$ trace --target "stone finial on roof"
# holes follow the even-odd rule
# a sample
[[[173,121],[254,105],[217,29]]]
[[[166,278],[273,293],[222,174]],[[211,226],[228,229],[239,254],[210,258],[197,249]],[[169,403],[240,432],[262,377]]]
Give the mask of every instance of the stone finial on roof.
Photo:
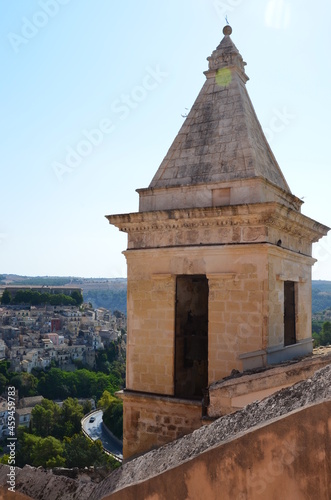
[[[232,33],[232,27],[230,25],[226,25],[223,29],[223,34],[226,35],[231,35]]]
[[[237,48],[229,36],[232,34],[232,29],[230,25],[226,25],[223,29],[224,36],[222,40],[218,46],[213,52],[211,56],[206,59],[209,61],[209,70],[205,72],[207,78],[213,76],[215,71],[218,72],[226,68],[236,69],[244,81],[245,82],[249,79],[245,72],[246,61],[245,63],[242,57]]]

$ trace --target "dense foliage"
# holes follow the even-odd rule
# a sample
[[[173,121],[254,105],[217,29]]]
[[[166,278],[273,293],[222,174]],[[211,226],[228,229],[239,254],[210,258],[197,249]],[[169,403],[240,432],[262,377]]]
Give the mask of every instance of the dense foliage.
[[[327,321],[323,323],[321,328],[319,332],[315,331],[312,335],[314,339],[314,345],[315,347],[322,346],[331,345],[331,322]]]
[[[123,401],[113,396],[106,390],[102,395],[98,402],[97,406],[103,409],[103,421],[104,423],[118,439],[123,440]]]
[[[52,436],[49,436],[42,438],[24,431],[20,429],[21,431],[18,436],[18,443],[16,459],[16,465],[22,467],[27,464],[37,467],[39,466],[48,467],[65,466],[65,458],[63,457],[64,449],[63,445],[60,440],[57,439]],[[2,461],[6,464],[6,458],[4,457]]]
[[[57,404],[50,400],[46,399],[42,400],[41,404],[34,407],[31,414],[32,420],[32,432],[41,437],[46,437],[50,435],[62,440],[65,437],[70,437],[80,432],[81,428],[80,422],[84,415],[83,406],[79,404],[77,399],[67,398],[63,403],[61,408]]]
[[[10,362],[5,360],[1,360],[3,361],[0,361],[0,374],[4,375],[6,378],[6,380],[9,380],[10,376],[9,367],[10,369]]]
[[[19,427],[17,434],[17,448],[16,465],[22,467],[27,464],[37,467],[41,466],[46,468],[59,467],[82,467],[107,465],[112,469],[118,466],[117,462],[103,452],[101,441],[90,441],[81,432],[81,420],[84,414],[84,409],[77,399],[68,398],[63,402],[62,407],[52,401],[45,399],[40,404],[35,406],[32,411],[30,428]],[[4,455],[1,459],[0,463],[8,463],[8,456]]]
[[[38,394],[37,388],[38,384],[38,380],[33,374],[24,372],[17,373],[9,372],[8,375],[10,379],[10,385],[14,385],[17,390],[20,398],[34,396]]]
[[[12,299],[10,292],[7,290],[5,290],[2,295],[1,300],[1,304],[4,305],[9,305],[11,303]]]
[[[1,298],[1,304],[7,305],[10,304],[16,305],[17,304],[42,305],[46,304],[55,305],[78,306],[82,304],[83,300],[82,294],[78,291],[73,291],[70,296],[65,294],[59,293],[47,293],[49,292],[41,293],[36,291],[30,290],[19,290],[13,298],[9,291],[5,290]]]
[[[41,466],[46,468],[61,467],[78,467],[82,468],[92,466],[111,465],[113,469],[118,466],[117,462],[103,452],[101,440],[91,441],[81,433],[73,435],[72,437],[65,437],[62,441],[52,436],[40,437],[32,433],[27,432],[24,428],[19,428],[16,466],[22,467],[27,464],[37,467]],[[1,459],[1,463],[7,463],[8,459],[6,455]]]
[[[104,349],[100,350],[96,353],[96,357],[95,366],[96,371],[100,371],[106,374],[112,374],[116,379],[121,387],[125,387],[126,365],[125,358],[126,360],[125,352],[122,348],[120,341],[115,342],[115,341],[108,346]]]
[[[38,393],[49,399],[61,399],[69,397],[92,398],[96,400],[100,398],[104,390],[108,390],[112,394],[121,387],[121,378],[116,374],[111,373],[107,374],[100,372],[95,372],[85,369],[79,369],[73,372],[67,372],[57,368],[52,368],[48,371],[39,373],[39,380],[37,388]]]
[[[38,383],[38,379],[33,374],[24,372],[18,373],[12,372],[9,370],[10,366],[10,361],[1,360],[0,363],[0,394],[2,394],[7,386],[11,385],[15,386],[18,391],[19,398],[30,396],[34,396],[38,394],[37,389]]]
[[[118,345],[115,342],[106,349],[97,352],[96,359],[96,364],[93,370],[86,367],[78,369],[72,372],[68,372],[55,367],[44,370],[38,369],[33,369],[31,373],[22,372],[18,373],[9,371],[10,361],[0,361],[0,395],[4,392],[6,386],[11,385],[15,386],[18,391],[19,398],[30,396],[34,396],[39,394],[49,399],[61,400],[68,397],[91,398],[98,400],[106,389],[111,395],[125,386],[125,358],[124,353],[119,355]],[[118,359],[119,356],[124,359]]]
[[[66,277],[30,277],[6,275],[0,275],[0,283],[27,286],[53,286],[76,285],[82,286],[85,302],[90,302],[94,308],[103,307],[114,312],[116,309],[126,314],[127,307],[126,304],[126,280],[121,278],[117,279],[100,279],[96,280],[80,278]]]
[[[103,415],[103,421],[104,423],[118,439],[123,440],[123,401],[118,399],[114,399],[116,400],[111,401],[108,407],[104,410]]]
[[[320,321],[313,319],[312,322],[312,334],[320,334],[323,326],[324,321]]]
[[[101,441],[98,440],[93,442],[89,440],[81,433],[75,435],[71,438],[64,438],[64,457],[66,462],[66,466],[71,468],[76,467],[83,468],[91,465],[98,466],[105,465],[111,463],[115,466],[119,464],[103,453]]]

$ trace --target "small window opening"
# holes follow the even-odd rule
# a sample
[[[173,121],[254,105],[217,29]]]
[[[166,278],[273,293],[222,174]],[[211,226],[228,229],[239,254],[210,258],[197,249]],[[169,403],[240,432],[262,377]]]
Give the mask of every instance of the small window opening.
[[[296,284],[291,281],[285,281],[284,284],[284,346],[292,345],[296,343]]]

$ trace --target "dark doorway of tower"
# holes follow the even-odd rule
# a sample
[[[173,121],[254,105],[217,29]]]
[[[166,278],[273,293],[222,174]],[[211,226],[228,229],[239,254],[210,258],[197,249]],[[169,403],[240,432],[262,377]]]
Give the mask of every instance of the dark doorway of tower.
[[[183,275],[177,277],[176,284],[176,305],[175,340],[175,395],[180,398],[197,399],[201,398],[208,382],[208,281],[205,275]]]

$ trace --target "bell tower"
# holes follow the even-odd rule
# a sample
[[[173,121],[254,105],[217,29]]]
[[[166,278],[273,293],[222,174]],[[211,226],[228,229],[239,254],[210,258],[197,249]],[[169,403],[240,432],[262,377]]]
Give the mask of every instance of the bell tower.
[[[302,201],[293,195],[267,142],[246,89],[245,62],[231,39],[231,26],[223,29],[224,38],[210,57],[205,82],[185,121],[147,189],[139,189],[139,212],[107,216],[109,222],[128,234],[128,246],[125,252],[128,272],[128,326],[126,387],[121,396],[124,402],[124,458],[129,457],[166,443],[201,426],[203,391],[212,383],[229,375],[233,369],[241,371],[265,366],[307,354],[312,351],[311,324],[311,290],[312,244],[328,232],[327,227],[301,214]]]

